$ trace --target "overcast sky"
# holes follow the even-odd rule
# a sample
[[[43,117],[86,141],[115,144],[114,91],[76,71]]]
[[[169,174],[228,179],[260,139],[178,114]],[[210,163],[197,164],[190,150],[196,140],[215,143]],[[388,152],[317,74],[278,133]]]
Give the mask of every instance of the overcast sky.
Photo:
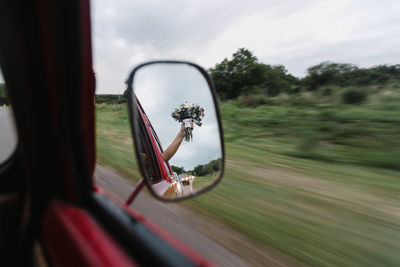
[[[179,149],[170,161],[170,164],[190,170],[199,164],[203,165],[222,157],[220,140],[217,119],[211,94],[206,81],[197,69],[187,65],[180,65],[163,64],[159,65],[150,65],[141,69],[136,73],[134,81],[134,90],[140,102],[160,140],[164,150],[170,145],[178,133],[181,127],[180,123],[174,120],[171,116],[172,111],[180,105],[187,101],[204,108],[205,114],[202,120],[203,125],[199,127],[195,125],[193,133],[193,140],[188,142],[183,141]]]
[[[254,53],[261,62],[268,64],[282,64],[294,75],[300,77],[304,76],[308,67],[327,60],[344,63],[354,63],[361,67],[368,67],[380,64],[400,64],[400,0],[382,0],[378,1],[360,0],[335,0],[329,1],[293,0],[289,1],[273,0],[207,0],[197,1],[175,0],[166,1],[96,0],[92,2],[92,22],[94,53],[94,66],[97,82],[97,93],[121,93],[125,90],[124,81],[132,68],[141,62],[156,59],[181,59],[193,61],[206,68],[211,67],[225,58],[229,58],[239,47],[245,47]]]

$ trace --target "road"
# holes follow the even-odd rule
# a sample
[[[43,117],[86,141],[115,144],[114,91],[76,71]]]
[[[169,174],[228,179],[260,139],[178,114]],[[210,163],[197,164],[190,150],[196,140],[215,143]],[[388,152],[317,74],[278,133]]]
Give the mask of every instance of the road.
[[[231,238],[230,233],[223,229],[223,226],[201,217],[186,209],[177,204],[160,202],[154,199],[148,194],[141,192],[131,206],[136,210],[173,235],[216,264],[222,266],[248,266],[249,264],[241,258],[233,253],[205,234],[210,227],[214,229],[208,233],[211,235],[218,231],[221,235],[217,238]],[[120,176],[112,170],[97,165],[95,175],[97,184],[103,188],[124,200],[128,198],[134,187],[132,183]],[[220,227],[221,232],[215,228]]]
[[[233,237],[229,231],[226,231],[225,227],[207,219],[199,216],[177,204],[165,203],[160,202],[154,199],[145,192],[141,192],[132,205],[133,208],[173,235],[216,264],[222,266],[248,266],[249,264],[241,258],[208,236],[214,236],[214,238],[224,243],[232,243]],[[127,199],[134,187],[131,182],[123,178],[112,170],[97,165],[95,173],[96,183],[111,193],[123,200]],[[0,107],[0,164],[9,157],[15,148],[16,144],[15,132],[9,108]],[[234,240],[233,242],[239,244],[243,240]],[[215,236],[218,232],[218,237]]]

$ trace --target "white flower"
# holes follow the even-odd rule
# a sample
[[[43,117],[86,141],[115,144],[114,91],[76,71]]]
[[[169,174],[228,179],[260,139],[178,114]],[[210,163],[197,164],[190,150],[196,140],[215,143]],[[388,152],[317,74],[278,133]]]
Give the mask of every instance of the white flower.
[[[186,102],[184,106],[185,108],[189,108],[193,105],[189,102]]]

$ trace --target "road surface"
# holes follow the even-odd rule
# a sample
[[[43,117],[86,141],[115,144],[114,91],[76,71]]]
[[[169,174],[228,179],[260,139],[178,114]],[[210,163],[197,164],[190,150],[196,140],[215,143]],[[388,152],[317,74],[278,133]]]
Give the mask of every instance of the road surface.
[[[241,258],[230,251],[208,236],[215,236],[215,232],[219,235],[216,239],[221,242],[230,243],[233,237],[226,231],[222,225],[218,225],[212,221],[201,217],[186,209],[177,204],[168,204],[157,201],[144,192],[141,192],[135,201],[133,202],[132,207],[171,234],[176,237],[213,262],[221,266],[248,266],[249,264]],[[127,199],[133,188],[132,183],[118,175],[117,173],[109,169],[97,165],[95,175],[96,179],[96,183],[111,193],[123,200]],[[11,116],[11,112],[9,108],[0,107],[0,163],[7,159],[16,147],[16,136]],[[241,241],[236,241],[236,243],[241,243]]]
[[[168,232],[179,239],[210,260],[220,266],[248,266],[249,264],[204,233],[208,231],[205,226],[206,224],[214,229],[209,234],[215,233],[215,227],[221,227],[206,219],[199,216],[177,204],[160,202],[154,199],[148,194],[141,192],[134,201],[131,206]],[[103,188],[124,200],[128,198],[134,187],[133,184],[120,176],[112,170],[97,165],[95,175],[97,184]],[[224,233],[223,229],[221,229],[220,233]],[[224,238],[222,235],[218,238]]]

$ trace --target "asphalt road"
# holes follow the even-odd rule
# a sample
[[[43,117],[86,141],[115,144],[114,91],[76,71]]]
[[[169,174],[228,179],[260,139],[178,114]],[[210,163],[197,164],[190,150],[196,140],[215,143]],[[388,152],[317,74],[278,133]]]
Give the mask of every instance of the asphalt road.
[[[177,204],[169,203],[163,203],[154,199],[148,194],[141,192],[131,205],[137,211],[145,216],[168,232],[182,241],[199,253],[216,264],[222,266],[248,266],[249,264],[241,258],[230,251],[208,236],[216,232],[216,227],[221,227],[206,219],[199,216]],[[95,175],[97,184],[109,192],[125,201],[134,189],[134,185],[129,181],[123,178],[113,171],[109,169],[97,165]],[[207,236],[207,226],[212,228]],[[225,233],[222,228],[220,233]],[[218,238],[224,238],[221,234]]]
[[[0,163],[1,163],[9,157],[14,150],[16,146],[16,136],[15,131],[11,110],[7,107],[0,107]]]

